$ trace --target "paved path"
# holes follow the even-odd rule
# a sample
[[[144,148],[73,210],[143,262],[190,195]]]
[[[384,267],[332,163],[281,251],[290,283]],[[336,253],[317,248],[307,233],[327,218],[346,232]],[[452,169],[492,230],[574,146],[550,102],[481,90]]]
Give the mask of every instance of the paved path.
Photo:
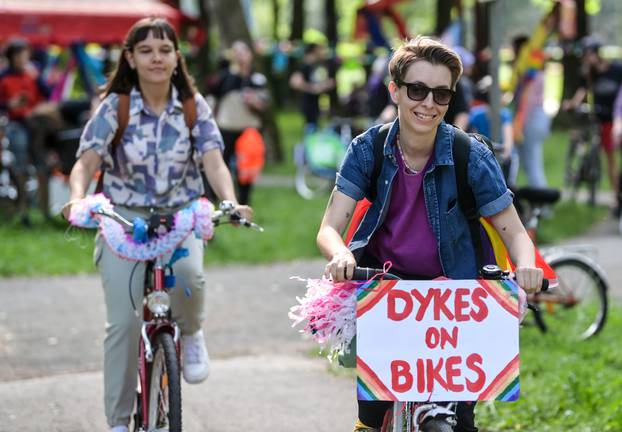
[[[206,332],[212,361],[212,374],[206,383],[197,386],[183,385],[185,431],[229,432],[269,430],[287,432],[295,430],[334,431],[349,430],[355,417],[354,380],[346,375],[329,373],[327,360],[309,355],[315,344],[303,340],[289,322],[287,311],[304,292],[304,283],[288,279],[293,275],[316,277],[324,266],[320,260],[246,268],[207,269],[208,284]],[[102,407],[101,349],[104,318],[103,298],[97,275],[30,279],[18,278],[0,280],[0,366],[0,432],[106,431]]]
[[[288,279],[293,275],[316,277],[324,267],[320,259],[302,262],[253,267],[231,267],[207,270],[208,287],[206,332],[212,360],[212,375],[206,383],[196,386],[183,385],[185,430],[223,432],[256,431],[349,431],[355,416],[354,381],[351,376],[329,372],[326,360],[309,356],[314,344],[304,340],[290,327],[287,310],[304,291],[304,284]],[[103,335],[104,310],[98,276],[93,275],[67,277],[0,279],[0,423],[0,432],[106,431],[102,408],[101,346]],[[612,296],[622,300],[622,273],[619,259],[622,242],[612,222],[606,222],[576,241],[592,244],[598,255],[597,259],[609,276]]]

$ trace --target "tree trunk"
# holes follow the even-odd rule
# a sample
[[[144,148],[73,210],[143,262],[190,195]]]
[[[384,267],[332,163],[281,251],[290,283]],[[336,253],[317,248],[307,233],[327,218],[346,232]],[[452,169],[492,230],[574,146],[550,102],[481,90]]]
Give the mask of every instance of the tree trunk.
[[[199,47],[199,52],[197,62],[197,85],[200,92],[205,93],[207,85],[206,80],[212,70],[212,66],[210,63],[210,29],[211,23],[210,16],[211,18],[209,5],[207,0],[199,1],[200,15],[200,24],[205,32],[205,38],[202,46]]]
[[[247,43],[249,47],[253,48],[253,42],[248,27],[242,6],[239,0],[210,0],[213,16],[218,18],[215,21],[218,27],[221,45],[220,48],[225,49],[230,46],[235,40],[241,40]]]
[[[581,59],[580,54],[576,48],[581,39],[588,34],[589,26],[589,18],[585,9],[585,0],[575,0],[576,6],[576,20],[577,30],[575,39],[562,41],[562,45],[564,49],[564,54],[562,59],[563,73],[563,83],[562,100],[571,99],[579,86],[580,81]],[[554,126],[561,126],[569,124],[572,120],[568,115],[560,110],[554,121]]]
[[[303,35],[305,23],[304,0],[292,0],[292,23],[290,37],[289,39],[292,41],[300,41],[303,39]]]
[[[488,62],[485,57],[481,55],[490,45],[489,23],[490,19],[490,2],[478,2],[475,3],[475,31],[476,45],[475,49],[476,59],[476,63],[473,70],[473,79],[475,82],[484,76],[488,73]]]
[[[273,23],[273,29],[272,36],[275,42],[278,42],[280,39],[278,31],[280,18],[280,7],[279,0],[272,0]]]
[[[443,32],[449,26],[451,22],[451,10],[455,0],[437,0],[436,5],[436,23],[435,34],[440,36]]]
[[[328,74],[330,78],[336,79],[336,76],[338,67],[336,55],[336,49],[338,41],[337,24],[336,0],[324,0],[325,16],[325,29],[330,51],[331,58],[329,59],[328,68]],[[335,88],[329,92],[330,104],[330,113],[333,115],[337,114],[339,109],[339,101],[336,88]]]

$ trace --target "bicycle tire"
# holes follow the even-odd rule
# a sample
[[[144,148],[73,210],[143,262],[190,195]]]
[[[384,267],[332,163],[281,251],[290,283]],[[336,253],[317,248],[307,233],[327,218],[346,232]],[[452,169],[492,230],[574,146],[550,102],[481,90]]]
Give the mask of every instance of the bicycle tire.
[[[180,371],[176,346],[172,335],[168,333],[159,333],[156,338],[154,357],[151,367],[148,394],[149,405],[148,431],[164,429],[170,432],[182,432],[182,416]]]
[[[422,432],[453,432],[454,430],[453,426],[452,426],[443,419],[434,418],[424,423],[421,429]]]
[[[331,189],[334,185],[334,180],[314,174],[306,164],[297,168],[295,178],[295,187],[298,194],[303,198],[309,200]]]
[[[596,202],[596,198],[597,188],[600,182],[601,174],[600,147],[598,143],[592,142],[591,148],[590,148],[585,160],[584,175],[584,179],[588,186],[588,201],[591,206],[595,206]]]
[[[581,143],[581,138],[576,137],[571,139],[566,153],[565,166],[565,177],[564,177],[566,185],[570,188],[572,198],[574,201],[579,185],[579,179],[580,161],[576,161],[580,156],[578,150]]]
[[[585,340],[598,334],[605,325],[608,307],[607,284],[600,275],[588,262],[572,257],[561,256],[552,258],[549,263],[557,275],[559,286],[547,292],[539,294],[537,302],[542,312],[542,317],[551,333],[568,333],[570,337]],[[561,301],[554,300],[561,297]],[[582,281],[586,285],[581,285]]]

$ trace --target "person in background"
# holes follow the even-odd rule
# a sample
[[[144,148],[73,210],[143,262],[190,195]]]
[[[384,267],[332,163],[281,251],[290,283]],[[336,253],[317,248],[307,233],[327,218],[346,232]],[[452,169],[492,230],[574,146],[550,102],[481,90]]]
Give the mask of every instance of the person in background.
[[[468,132],[473,132],[478,133],[491,139],[491,120],[489,100],[489,91],[492,84],[492,79],[489,75],[476,82],[473,102],[470,109],[469,114]],[[512,120],[512,112],[506,107],[502,107],[499,113],[501,122],[501,138],[502,150],[500,156],[502,169],[507,183],[510,187],[516,185],[516,180],[518,168],[518,158],[514,150],[514,144]]]
[[[28,175],[28,167],[31,163],[37,171],[39,207],[45,218],[50,218],[48,189],[50,170],[47,161],[48,150],[46,144],[47,135],[59,129],[63,125],[56,104],[47,102],[50,91],[42,79],[40,73],[31,62],[31,48],[25,40],[16,39],[9,42],[5,54],[9,65],[0,75],[0,110],[8,113],[9,121],[7,132],[10,148],[15,157],[14,174],[18,193],[17,206],[21,221],[25,226],[30,224],[26,191],[26,183]]]
[[[474,62],[474,57],[469,51],[462,47],[458,47],[457,53],[462,61],[468,76],[462,75],[456,85],[455,94],[450,103],[444,118],[445,122],[453,125],[463,130],[467,129],[469,116],[469,109],[473,99],[473,85],[468,74],[472,69]]]
[[[614,140],[612,135],[614,105],[619,89],[622,84],[622,64],[603,58],[600,53],[601,43],[598,39],[588,36],[582,40],[583,55],[582,62],[583,67],[581,84],[571,99],[562,102],[562,108],[566,110],[578,107],[585,99],[591,90],[593,97],[593,109],[600,126],[600,139],[602,148],[606,156],[606,163],[610,184],[616,196],[620,194],[619,170],[616,162]],[[620,212],[620,207],[618,204],[614,210],[617,216]]]
[[[320,44],[310,43],[305,46],[302,65],[290,78],[290,85],[293,89],[302,93],[302,104],[301,108],[305,119],[305,134],[311,133],[317,129],[320,115],[319,96],[331,90],[335,87],[335,80],[326,76],[322,76],[321,72],[326,70],[321,67],[321,63],[324,59],[324,49]]]
[[[209,91],[217,98],[216,113],[216,121],[223,137],[225,147],[223,156],[230,169],[235,172],[235,152],[236,142],[247,128],[253,128],[262,131],[262,116],[268,105],[269,99],[266,76],[255,71],[253,64],[253,53],[247,44],[242,41],[235,41],[230,48],[231,56],[230,63],[220,72],[216,85]],[[240,204],[249,204],[252,183],[240,182],[238,177],[237,185]]]
[[[529,42],[530,38],[526,35],[517,35],[512,42],[516,59],[525,55],[521,53],[526,49],[529,59],[529,67],[518,79],[514,97],[515,112],[514,121],[514,137],[520,160],[520,165],[526,174],[529,185],[535,187],[547,187],[543,155],[543,144],[550,133],[551,119],[544,109],[544,76],[545,56],[543,50],[533,47]]]

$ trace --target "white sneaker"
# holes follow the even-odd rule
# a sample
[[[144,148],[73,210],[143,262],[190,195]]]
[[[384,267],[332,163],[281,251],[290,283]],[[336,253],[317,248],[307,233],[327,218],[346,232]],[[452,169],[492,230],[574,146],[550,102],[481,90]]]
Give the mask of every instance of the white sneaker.
[[[127,426],[123,426],[119,425],[119,426],[112,427],[110,432],[129,432],[129,430]]]
[[[205,380],[209,374],[209,358],[202,330],[190,335],[182,336],[181,340],[183,372],[183,376],[186,382],[193,384],[199,383]]]

